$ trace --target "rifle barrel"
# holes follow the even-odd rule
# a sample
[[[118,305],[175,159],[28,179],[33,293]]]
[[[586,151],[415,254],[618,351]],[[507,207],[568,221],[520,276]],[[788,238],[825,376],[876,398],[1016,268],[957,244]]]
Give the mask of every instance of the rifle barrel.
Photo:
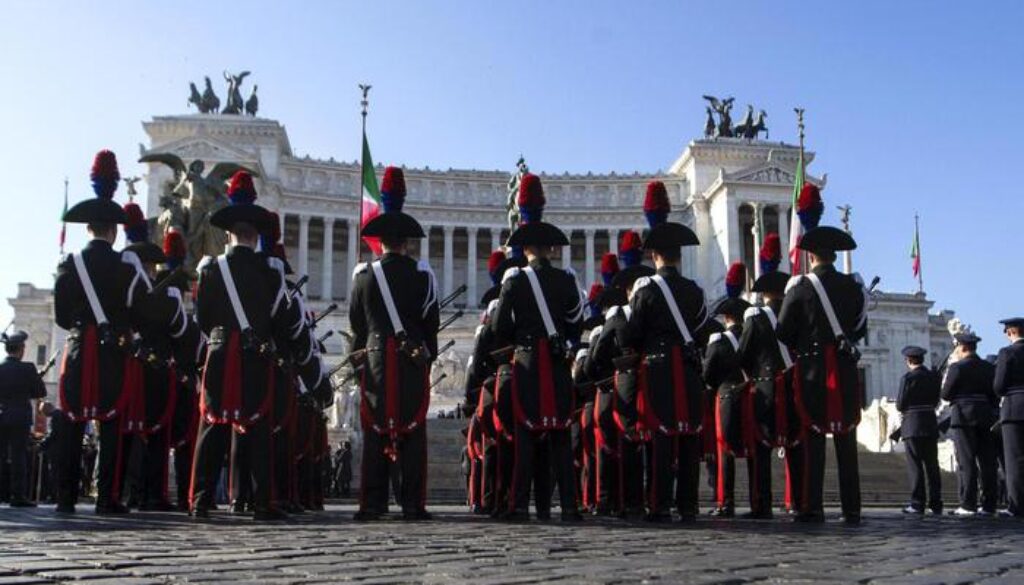
[[[314,319],[314,325],[318,324],[320,321],[333,312],[338,309],[338,303],[332,303]]]
[[[450,304],[457,298],[468,290],[467,284],[462,284],[446,297],[440,301],[439,306],[443,308]]]

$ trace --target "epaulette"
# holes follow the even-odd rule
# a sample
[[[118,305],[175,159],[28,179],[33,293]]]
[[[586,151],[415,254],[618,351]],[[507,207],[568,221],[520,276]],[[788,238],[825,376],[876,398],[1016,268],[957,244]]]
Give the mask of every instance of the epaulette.
[[[577,280],[577,274],[574,269],[570,266],[566,266],[563,270],[575,280]]]
[[[504,274],[502,278],[502,284],[519,274],[522,270],[518,267],[512,267],[507,269]]]
[[[214,262],[215,258],[208,255],[203,257],[197,266],[197,272],[201,272],[209,265]]]
[[[761,308],[759,307],[753,306],[746,309],[743,315],[743,320],[745,321],[752,318],[761,313]]]
[[[267,263],[269,267],[277,271],[283,275],[285,270],[283,261],[279,258],[275,257],[267,257]]]
[[[579,349],[576,354],[576,358],[575,356],[576,361],[580,361],[586,359],[587,356],[588,350],[584,348],[585,349]]]
[[[784,294],[788,294],[790,290],[794,287],[803,279],[803,275],[797,275],[790,278],[784,290]]]
[[[588,341],[591,346],[595,345],[598,338],[603,330],[603,326],[600,325],[591,330],[588,339]]]
[[[352,276],[353,280],[358,275],[364,272],[366,272],[369,267],[369,263],[365,262],[362,262],[357,264],[353,271]]]
[[[606,316],[606,321],[610,320],[621,312],[623,308],[617,305],[611,307],[608,312]]]
[[[417,260],[417,270],[421,272],[425,272],[433,275],[434,273],[431,266],[428,261],[424,259]]]
[[[499,303],[498,299],[494,299],[489,302],[485,311],[485,316],[490,317],[497,308]]]
[[[123,250],[121,253],[121,258],[124,263],[131,265],[140,271],[144,271],[143,270],[142,264],[138,256],[134,251],[128,250]]]
[[[653,282],[649,276],[641,277],[635,281],[630,291],[630,295],[636,294],[637,291]]]
[[[709,336],[708,343],[709,345],[715,343],[723,338],[723,334],[715,332],[717,333],[713,333]]]

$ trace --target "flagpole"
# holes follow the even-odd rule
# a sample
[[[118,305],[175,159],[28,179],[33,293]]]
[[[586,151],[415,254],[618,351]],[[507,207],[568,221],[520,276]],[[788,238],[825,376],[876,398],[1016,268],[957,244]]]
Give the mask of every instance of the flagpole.
[[[358,200],[359,210],[359,220],[357,226],[357,258],[361,262],[363,244],[362,235],[364,199],[362,178],[365,172],[365,166],[366,122],[368,110],[368,93],[372,86],[368,84],[359,84],[358,86],[362,93],[361,106],[362,130],[360,149],[361,170],[360,177],[360,188]]]
[[[805,139],[804,108],[793,108],[797,116],[798,124],[799,158],[799,162],[802,182],[806,183],[806,172],[804,160],[805,150]],[[806,252],[800,249],[797,254],[799,265],[800,273],[805,275],[808,271],[807,268],[808,260]],[[794,204],[793,216],[796,217],[796,206],[799,200],[799,196],[797,200]],[[789,229],[793,230],[797,227],[791,225]]]
[[[66,237],[66,220],[65,222],[62,213],[62,227],[59,250],[60,255],[63,256]],[[69,181],[66,175],[64,181],[64,208],[63,213],[67,213],[68,203],[68,191]]]
[[[922,254],[920,242],[919,219],[919,215],[915,212],[915,244],[917,256],[917,273],[919,288],[918,292],[922,294],[924,293],[923,282],[923,269]]]

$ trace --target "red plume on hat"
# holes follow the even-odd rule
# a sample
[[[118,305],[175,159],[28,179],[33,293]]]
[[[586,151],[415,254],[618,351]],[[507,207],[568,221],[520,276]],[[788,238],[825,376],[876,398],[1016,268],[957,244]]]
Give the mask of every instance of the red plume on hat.
[[[232,205],[243,204],[253,204],[258,196],[250,173],[241,169],[233,175],[228,186],[227,195]]]
[[[126,216],[126,221],[124,225],[124,232],[129,243],[138,243],[148,240],[148,224],[140,207],[133,202],[125,203],[123,208]]]
[[[167,232],[164,237],[163,244],[163,252],[167,259],[166,265],[173,270],[182,264],[186,256],[186,247],[184,239],[181,233],[175,230]]]
[[[489,274],[493,284],[497,284],[498,278],[499,276],[498,271],[501,266],[506,260],[506,254],[501,250],[495,250],[489,256],[487,265],[488,273]]]
[[[726,293],[729,298],[737,298],[746,286],[746,274],[747,270],[745,264],[741,262],[734,262],[728,269],[725,281],[726,287]]]
[[[759,261],[762,275],[778,270],[781,259],[781,242],[778,233],[772,232],[766,236],[759,253]]]
[[[651,181],[647,187],[643,208],[645,216],[651,228],[667,221],[671,206],[666,187],[662,181]]]
[[[801,190],[797,203],[797,211],[801,224],[805,230],[809,230],[818,226],[824,210],[824,205],[821,197],[819,188],[814,184],[806,181]]]
[[[385,213],[402,211],[406,197],[406,187],[404,179],[404,174],[401,168],[393,166],[388,166],[385,170],[380,189],[383,212]]]
[[[98,152],[95,156],[90,175],[94,192],[98,198],[112,199],[113,195],[117,188],[120,177],[116,156],[112,151],[104,149]]]
[[[603,255],[600,266],[600,272],[604,286],[609,286],[613,278],[620,270],[617,255],[611,252],[608,252]]]
[[[600,283],[593,283],[590,288],[588,295],[588,302],[592,305],[596,302],[599,296],[604,292],[605,286]]]
[[[533,223],[541,221],[546,200],[544,194],[542,185],[539,177],[531,173],[527,173],[522,177],[517,201],[522,223]]]
[[[641,261],[643,252],[642,249],[642,240],[638,233],[632,230],[628,230],[621,236],[619,247],[619,260],[623,268],[628,268],[637,264]]]

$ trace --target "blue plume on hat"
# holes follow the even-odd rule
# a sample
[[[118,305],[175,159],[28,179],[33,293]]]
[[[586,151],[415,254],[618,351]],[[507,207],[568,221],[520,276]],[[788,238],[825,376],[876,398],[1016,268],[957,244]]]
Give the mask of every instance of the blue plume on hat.
[[[381,201],[384,213],[398,212],[402,211],[406,197],[406,187],[404,179],[404,174],[401,168],[389,166],[385,170],[380,190],[381,196]]]

